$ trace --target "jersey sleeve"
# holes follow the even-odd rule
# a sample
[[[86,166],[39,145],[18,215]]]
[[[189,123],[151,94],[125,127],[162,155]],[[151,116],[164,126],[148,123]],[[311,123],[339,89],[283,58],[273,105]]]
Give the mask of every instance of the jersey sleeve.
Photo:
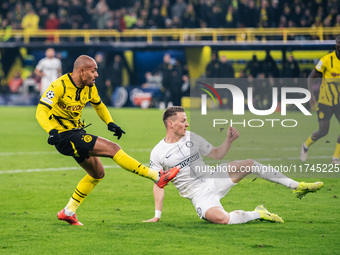
[[[155,151],[157,151],[156,146],[152,151],[150,155],[150,168],[154,170],[159,171],[163,168],[160,161],[157,156],[157,152]]]
[[[44,130],[48,133],[54,128],[49,119],[50,115],[50,113],[52,109],[58,101],[60,96],[62,95],[62,90],[61,86],[57,86],[56,84],[52,83],[42,96],[38,104],[36,112],[36,117],[39,123]]]
[[[210,153],[213,147],[209,142],[200,136],[192,132],[190,134],[191,137],[190,138],[193,143],[198,145],[198,148],[201,155],[206,156]]]
[[[38,63],[36,67],[37,70],[42,71],[43,67],[43,60],[41,59]]]
[[[326,68],[326,56],[325,56],[321,58],[315,67],[316,70],[321,73],[325,73],[324,72]]]
[[[102,102],[97,90],[96,86],[93,86],[92,89],[91,98],[90,102],[93,107],[96,111],[99,117],[107,124],[111,122],[114,122],[110,113],[104,103]]]

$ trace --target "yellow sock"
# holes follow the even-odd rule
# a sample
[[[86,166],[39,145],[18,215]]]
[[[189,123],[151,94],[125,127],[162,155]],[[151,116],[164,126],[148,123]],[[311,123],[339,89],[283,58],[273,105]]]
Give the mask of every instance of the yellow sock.
[[[312,139],[312,136],[310,136],[310,138],[309,136],[305,142],[306,147],[309,148],[314,142],[315,144],[315,140]]]
[[[126,170],[130,171],[137,174],[151,179],[157,182],[159,174],[158,171],[153,170],[143,165],[139,162],[127,154],[121,149],[114,155],[113,159],[118,165]]]
[[[340,143],[337,143],[336,146],[333,156],[333,158],[339,159],[340,155]]]
[[[87,174],[78,184],[74,192],[67,205],[67,209],[75,213],[80,204],[81,204],[86,197],[92,190],[102,179],[96,179]]]

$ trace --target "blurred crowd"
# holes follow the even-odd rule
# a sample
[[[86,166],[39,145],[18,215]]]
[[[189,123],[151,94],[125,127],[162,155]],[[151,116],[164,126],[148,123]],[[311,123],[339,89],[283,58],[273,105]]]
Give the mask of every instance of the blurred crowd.
[[[220,78],[224,78],[231,83],[236,82],[245,95],[247,95],[247,88],[252,87],[253,89],[253,102],[256,109],[266,109],[271,105],[272,99],[272,87],[298,87],[307,88],[307,79],[306,79],[311,71],[310,69],[300,69],[298,61],[294,58],[293,54],[289,53],[282,63],[281,68],[279,68],[277,63],[270,54],[268,50],[264,59],[260,61],[255,54],[252,59],[247,62],[244,68],[235,73],[233,65],[228,59],[226,55],[222,55],[218,57],[216,52],[212,52],[211,61],[207,64],[205,73],[202,77],[211,79]],[[229,79],[237,77],[238,81]],[[231,107],[231,101],[229,100],[228,106]],[[279,102],[280,100],[280,94],[279,96]],[[294,95],[298,97],[300,95]]]
[[[335,0],[240,0],[98,0],[9,0],[0,2],[0,29],[5,32],[0,41],[22,40],[10,36],[11,30],[21,29],[29,31],[40,29],[113,29],[121,31],[129,29],[197,28],[239,28],[248,27],[271,28],[298,27],[314,28],[321,27],[336,27],[340,29],[340,1]],[[306,77],[308,71],[300,69],[298,64],[293,56],[289,56],[282,63],[282,67],[278,68],[277,63],[268,52],[264,60],[258,60],[256,55],[246,64],[245,68],[235,73],[233,64],[227,60],[227,56],[218,57],[216,53],[212,53],[211,62],[207,65],[204,77],[232,78],[247,78],[251,84],[253,78],[291,78]],[[152,88],[161,90],[158,102],[180,104],[178,100],[189,92],[189,75],[185,64],[166,55],[163,61],[156,70],[151,70],[145,74],[145,83],[140,86],[144,89]],[[108,95],[105,101],[109,104],[115,88],[122,85],[122,76],[123,62],[120,55],[111,56],[109,63],[100,53],[95,56],[102,74],[98,83],[103,85],[99,88],[103,95]],[[43,76],[36,67],[31,65],[27,65],[26,75],[18,73],[5,82],[5,75],[0,66],[0,83],[7,86],[0,86],[0,93],[4,92],[4,88],[13,93],[28,92],[33,89],[38,93]],[[264,101],[271,84],[253,85],[258,96],[262,98],[258,102]],[[288,35],[288,40],[303,39],[315,39],[311,37]],[[55,58],[59,58],[64,66],[65,60],[58,52]],[[325,39],[333,39],[333,35],[326,35]],[[42,40],[53,41],[53,36]],[[69,38],[63,40],[77,40],[77,38]],[[62,71],[70,70],[63,67]]]
[[[179,0],[128,0],[124,1],[94,0],[21,0],[10,0],[1,2],[0,9],[0,29],[7,31],[14,29],[32,30],[37,29],[115,29],[121,31],[128,29],[184,28],[231,28],[254,27],[272,28],[295,27],[340,27],[340,0],[311,0],[307,1],[299,0]],[[5,35],[1,41],[10,40],[10,37]],[[299,39],[293,37],[288,39]]]

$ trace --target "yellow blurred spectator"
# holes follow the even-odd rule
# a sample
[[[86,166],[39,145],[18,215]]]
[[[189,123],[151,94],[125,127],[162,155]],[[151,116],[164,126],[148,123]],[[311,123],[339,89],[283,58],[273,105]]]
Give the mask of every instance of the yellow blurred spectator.
[[[26,31],[30,31],[37,30],[39,27],[39,19],[40,19],[38,15],[36,15],[35,11],[32,9],[30,9],[28,13],[24,16],[21,24],[22,28]]]

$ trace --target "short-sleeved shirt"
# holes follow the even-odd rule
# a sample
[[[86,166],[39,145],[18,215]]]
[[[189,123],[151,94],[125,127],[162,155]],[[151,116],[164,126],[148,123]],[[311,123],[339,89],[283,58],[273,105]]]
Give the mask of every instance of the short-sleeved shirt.
[[[58,78],[59,71],[61,70],[62,64],[61,66],[61,61],[57,58],[50,58],[52,59],[46,58],[42,58],[38,63],[36,67],[37,70],[41,71],[44,75],[41,79],[41,94],[47,89],[50,84]]]
[[[319,99],[318,102],[325,105],[332,106],[339,104],[340,98],[340,61],[336,55],[336,51],[328,54],[321,58],[315,68],[318,72],[322,73],[323,77],[321,86],[320,87]]]
[[[169,169],[175,166],[181,166],[181,170],[173,180],[173,183],[178,190],[181,196],[191,199],[201,184],[205,182],[204,172],[196,170],[206,166],[201,155],[205,156],[209,154],[213,147],[210,143],[200,136],[192,132],[187,131],[185,135],[177,143],[166,143],[163,138],[152,150],[150,158],[150,168],[160,171],[160,169]]]

